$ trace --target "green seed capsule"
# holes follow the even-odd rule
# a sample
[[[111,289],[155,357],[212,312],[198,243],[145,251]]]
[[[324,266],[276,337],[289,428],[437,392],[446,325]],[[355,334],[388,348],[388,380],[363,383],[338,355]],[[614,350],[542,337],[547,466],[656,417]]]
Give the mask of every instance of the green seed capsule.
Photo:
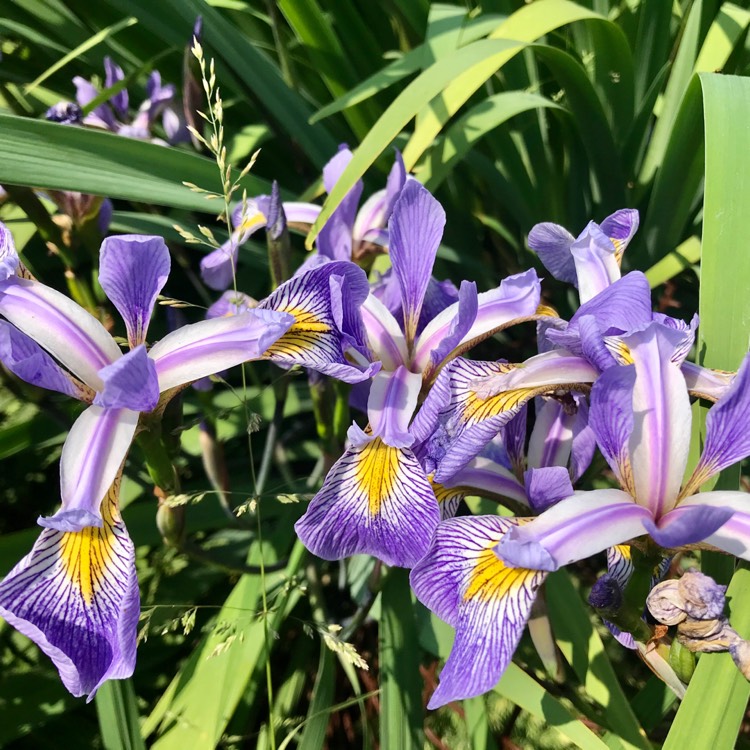
[[[694,653],[684,646],[676,639],[672,641],[669,653],[668,662],[678,677],[683,683],[688,684],[694,672],[696,661]]]

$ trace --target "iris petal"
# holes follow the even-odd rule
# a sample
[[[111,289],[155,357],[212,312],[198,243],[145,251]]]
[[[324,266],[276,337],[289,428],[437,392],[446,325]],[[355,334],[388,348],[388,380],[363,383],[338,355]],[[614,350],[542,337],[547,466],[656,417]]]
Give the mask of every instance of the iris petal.
[[[323,559],[338,559],[361,553],[372,554],[390,565],[410,567],[418,561],[426,550],[433,532],[439,521],[438,504],[429,482],[414,454],[408,449],[388,446],[379,437],[349,448],[330,470],[321,489],[312,500],[305,514],[294,526],[298,535],[308,549]]]
[[[538,589],[546,576],[544,572],[508,568],[492,551],[509,529],[516,527],[520,520],[488,516],[448,519],[438,527],[427,554],[415,567],[411,574],[411,584],[418,598],[439,617],[455,627],[456,637],[451,653],[440,676],[440,682],[427,707],[437,708],[451,701],[480,695],[495,686],[510,662],[522,634]]]
[[[0,616],[37,644],[53,661],[66,688],[75,696],[89,695],[89,700],[105,680],[129,677],[133,673],[136,650],[136,633],[139,614],[139,598],[132,543],[117,510],[117,485],[110,490],[102,509],[103,525],[69,533],[45,528],[27,556],[16,565],[0,584]]]

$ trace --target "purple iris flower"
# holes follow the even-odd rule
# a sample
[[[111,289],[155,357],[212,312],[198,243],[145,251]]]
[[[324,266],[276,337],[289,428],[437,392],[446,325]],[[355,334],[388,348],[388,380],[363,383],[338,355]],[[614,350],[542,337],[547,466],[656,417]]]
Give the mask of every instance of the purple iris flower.
[[[125,458],[138,427],[140,412],[150,412],[187,383],[251,359],[258,359],[294,325],[293,315],[272,310],[252,310],[236,316],[203,321],[174,331],[147,350],[145,342],[154,303],[170,272],[169,252],[162,238],[131,235],[112,237],[102,242],[99,283],[124,319],[130,351],[124,353],[98,320],[58,291],[17,274],[21,266],[9,230],[0,223],[0,316],[0,360],[16,375],[34,385],[70,395],[89,404],[75,422],[63,446],[61,461],[61,510],[38,522],[45,528],[29,554],[0,582],[0,615],[39,645],[53,660],[66,687],[75,695],[93,694],[104,680],[129,676],[134,668],[138,597],[133,548],[118,510],[119,478]]]
[[[307,259],[299,271],[303,272],[328,261],[358,260],[372,247],[388,247],[388,234],[385,228],[396,200],[407,179],[400,153],[396,151],[396,158],[387,180],[386,187],[372,195],[359,207],[363,186],[361,181],[357,182],[330,218],[318,237],[316,252]],[[267,225],[271,203],[271,196],[260,196],[248,200],[234,209],[232,220],[235,229],[228,241],[204,258],[201,263],[201,275],[206,285],[215,290],[222,290],[231,286],[237,263],[238,249],[257,231]],[[306,231],[318,217],[322,206],[303,202],[283,202],[283,211],[290,226]],[[352,152],[344,146],[323,168],[323,184],[327,193],[331,191],[352,158]]]
[[[175,87],[171,84],[162,84],[160,73],[154,70],[149,76],[146,86],[147,98],[141,103],[135,116],[130,116],[128,91],[124,89],[111,97],[109,101],[101,104],[83,118],[83,123],[135,139],[164,142],[152,137],[152,127],[160,116],[169,142],[175,143],[189,139],[182,114],[178,112]],[[101,94],[92,83],[77,75],[73,80],[77,90],[76,98],[79,106],[84,107]],[[105,89],[110,88],[125,78],[122,68],[109,57],[104,58],[105,77]]]
[[[653,320],[686,333],[683,339],[682,370],[691,392],[714,401],[726,391],[734,374],[707,369],[683,360],[693,345],[697,318],[688,326],[680,321],[652,312],[650,287],[645,276],[637,271],[620,277],[618,259],[637,226],[637,212],[627,210],[618,212],[598,226],[592,222],[576,240],[563,229],[552,224],[537,225],[528,236],[536,251],[543,250],[543,260],[556,277],[577,283],[582,303],[569,322],[550,316],[538,324],[539,354],[522,363],[453,361],[444,369],[427,398],[420,414],[427,433],[438,429],[445,433],[441,441],[444,455],[435,472],[436,481],[444,483],[471,461],[503,426],[533,397],[577,390],[585,393],[601,374],[617,364],[615,355],[605,343],[607,337],[641,329]],[[604,235],[603,228],[620,238]]]
[[[381,367],[372,382],[367,404],[369,427],[364,432],[354,423],[348,433],[350,446],[332,468],[319,491],[296,526],[297,533],[309,549],[322,558],[337,559],[357,553],[370,553],[392,565],[411,566],[423,555],[440,516],[436,496],[414,450],[420,425],[410,424],[420,397],[445,363],[480,340],[509,325],[535,316],[539,302],[539,280],[533,271],[506,278],[497,289],[478,295],[475,283],[462,283],[458,301],[439,313],[417,334],[420,317],[445,221],[442,207],[419,182],[408,180],[394,206],[388,228],[392,267],[401,289],[402,323],[372,294],[364,302],[351,356]]]
[[[620,363],[601,374],[592,387],[589,422],[600,448],[622,487],[575,493],[563,499],[534,519],[508,519],[489,517],[452,519],[439,526],[429,552],[411,574],[417,597],[457,629],[456,642],[431,703],[433,708],[455,699],[476,695],[491,688],[506,669],[527,620],[535,592],[548,572],[646,534],[665,549],[703,542],[750,560],[750,514],[746,492],[699,492],[700,487],[718,472],[750,454],[750,442],[745,425],[750,374],[750,358],[746,358],[733,382],[708,414],[704,451],[691,477],[683,483],[689,448],[691,417],[688,386],[680,365],[685,349],[685,332],[655,321],[640,329],[607,342]]]

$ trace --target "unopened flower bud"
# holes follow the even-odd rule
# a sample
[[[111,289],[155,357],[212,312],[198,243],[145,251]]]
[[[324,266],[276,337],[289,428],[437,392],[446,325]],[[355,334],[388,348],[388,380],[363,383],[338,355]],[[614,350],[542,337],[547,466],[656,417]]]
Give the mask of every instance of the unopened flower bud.
[[[684,645],[679,640],[675,639],[671,644],[668,657],[668,662],[681,682],[688,684],[695,670],[696,662],[694,654]]]
[[[750,641],[739,639],[728,648],[733,661],[746,679],[750,681]]]
[[[182,543],[184,537],[185,527],[185,506],[172,507],[166,503],[160,500],[156,516],[156,524],[165,543],[170,546],[179,547]]]
[[[621,587],[617,580],[610,574],[604,574],[595,582],[588,597],[588,601],[591,606],[597,609],[616,610],[621,606],[623,596]]]

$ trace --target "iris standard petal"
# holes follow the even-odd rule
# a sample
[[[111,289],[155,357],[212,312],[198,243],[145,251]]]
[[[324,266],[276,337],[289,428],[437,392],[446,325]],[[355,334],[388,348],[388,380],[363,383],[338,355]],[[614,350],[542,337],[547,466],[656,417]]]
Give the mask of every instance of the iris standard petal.
[[[594,433],[589,424],[589,418],[590,408],[585,398],[581,396],[573,396],[579,406],[573,426],[573,436],[569,466],[571,479],[574,485],[590,465],[594,456],[597,445]]]
[[[636,501],[651,509],[656,519],[673,507],[678,497],[688,458],[692,417],[686,384],[679,367],[671,358],[684,337],[681,332],[653,322],[643,330],[622,337],[622,341],[629,347],[636,371],[632,403],[634,423],[629,445]]]
[[[621,275],[619,265],[615,257],[615,247],[609,239],[593,221],[586,228],[571,246],[570,250],[575,264],[578,283],[579,297],[582,304],[588,301],[619,279]]]
[[[696,507],[721,509],[733,511],[731,516],[724,524],[702,539],[703,542],[714,546],[735,556],[750,561],[750,494],[738,491],[713,491],[696,494],[681,500],[679,505],[667,515],[671,518],[677,518]]]
[[[126,409],[107,409],[93,404],[81,414],[73,425],[64,443],[60,462],[62,507],[53,516],[39,519],[38,523],[44,527],[64,531],[76,531],[88,526],[102,527],[100,508],[102,501],[115,479],[131,445],[138,422],[139,413]]]
[[[552,466],[565,466],[570,455],[573,434],[572,430],[576,412],[570,410],[570,405],[565,406],[557,400],[539,398],[536,402],[536,416],[529,440],[527,455],[528,466],[538,468]]]
[[[607,217],[601,222],[600,227],[601,231],[608,237],[614,246],[615,250],[615,257],[619,265],[624,252],[639,226],[639,212],[635,209],[620,209]]]
[[[528,246],[537,254],[547,270],[557,279],[577,286],[576,268],[570,249],[575,240],[572,234],[560,225],[549,222],[544,222],[535,225],[528,234]]]
[[[359,179],[344,197],[319,234],[317,241],[318,252],[332,260],[350,260],[352,256],[352,238],[355,219],[363,188],[363,182]],[[352,153],[347,147],[341,147],[338,152],[323,168],[323,182],[326,192],[330,193],[353,157]]]
[[[117,509],[117,487],[111,489],[102,507],[103,525],[68,533],[45,528],[27,556],[20,561],[0,583],[0,614],[7,622],[32,640],[52,659],[66,688],[75,696],[89,695],[89,700],[105,680],[126,678],[132,675],[135,663],[137,627],[139,616],[139,596],[134,559],[134,549]]]
[[[646,508],[636,504],[631,496],[621,490],[605,489],[578,493],[557,503],[527,525],[512,530],[497,548],[498,555],[510,566],[551,571],[570,563],[584,559],[605,549],[645,534],[643,521],[652,517]]]
[[[294,320],[291,314],[255,308],[235,316],[211,319],[184,326],[169,334],[151,348],[149,356],[155,363],[161,392],[225,370],[247,361],[260,358],[292,327]]]
[[[458,301],[445,308],[425,327],[415,343],[413,361],[414,367],[423,372],[425,381],[429,381],[433,374],[466,336],[475,322],[478,310],[478,296],[475,282],[462,281]]]
[[[706,428],[704,449],[694,472],[685,489],[684,494],[691,494],[715,474],[750,455],[750,432],[748,428],[747,419],[750,412],[750,355],[745,357],[736,376],[726,392],[708,412],[706,419]]]
[[[524,474],[524,480],[528,504],[536,513],[540,513],[564,499],[572,496],[574,492],[567,468],[563,466],[548,466],[537,468],[529,468]]]
[[[121,352],[115,341],[98,320],[63,294],[38,282],[13,277],[0,284],[0,314],[35,341],[58,361],[90,387],[99,390],[103,385],[97,371],[121,357]]]
[[[104,60],[105,78],[105,88],[108,89],[125,78],[122,68],[113,61],[109,56],[105,56]],[[124,88],[116,94],[112,96],[109,100],[122,118],[127,115],[129,100],[127,89]]]
[[[433,483],[434,487],[443,488],[444,492],[458,493],[462,496],[479,494],[499,500],[508,498],[524,505],[528,505],[526,491],[512,471],[485,456],[477,456],[464,468],[443,485]]]
[[[352,445],[330,470],[321,489],[312,500],[305,514],[295,525],[298,536],[309,550],[320,557],[331,560],[340,559],[356,554],[371,554],[388,564],[409,567],[413,566],[424,554],[440,517],[437,500],[421,466],[410,449],[387,446],[380,438],[362,440],[358,445]]]
[[[33,340],[8,323],[0,320],[0,360],[10,371],[23,380],[39,387],[60,392],[72,397],[82,399],[85,395],[85,387],[66,372]]]
[[[634,497],[635,487],[630,450],[630,438],[634,429],[633,392],[637,373],[633,366],[614,366],[601,375],[592,388],[589,424],[596,438],[600,450],[615,474],[621,487]]]
[[[445,224],[445,212],[437,200],[418,181],[408,181],[404,186],[395,205],[388,225],[391,263],[401,288],[402,306],[404,317],[404,326],[407,342],[414,341],[425,294],[432,272],[434,262]]]
[[[145,342],[148,328],[156,298],[166,283],[170,270],[169,251],[162,237],[139,235],[119,235],[106,238],[101,245],[100,258],[99,281],[106,294],[120,313],[126,325],[128,340],[131,349]]]
[[[397,321],[382,302],[371,293],[360,308],[370,349],[376,358],[381,361],[386,369],[394,370],[399,366],[409,362],[409,357],[405,337]]]
[[[292,326],[266,353],[267,357],[284,366],[300,365],[325,373],[329,373],[347,382],[358,382],[370,376],[348,362],[344,355],[342,333],[336,321],[345,317],[341,307],[358,309],[367,296],[369,289],[366,276],[360,268],[349,262],[331,262],[291,279],[283,284],[267,298],[260,303],[256,309],[267,309],[291,314],[294,319]],[[344,299],[337,299],[335,306],[332,297],[332,279],[333,275],[343,277],[335,282],[336,291],[345,294]]]
[[[237,262],[239,234],[235,233],[227,241],[207,255],[201,260],[200,267],[201,277],[206,285],[210,288],[218,291],[226,289],[232,285]]]
[[[15,276],[20,264],[20,260],[16,250],[14,241],[11,233],[6,225],[0,222],[0,282],[4,281],[13,276]]]
[[[389,446],[401,448],[410,447],[415,440],[408,430],[410,420],[415,410],[422,383],[421,374],[408,371],[403,365],[393,372],[381,371],[373,379],[367,406],[367,411],[373,436],[379,437]]]
[[[141,344],[111,364],[101,369],[99,374],[104,384],[102,390],[95,395],[94,404],[109,409],[128,409],[140,412],[148,412],[155,408],[159,399],[159,383],[155,365],[146,352],[145,345]]]
[[[519,519],[480,516],[449,519],[438,527],[426,555],[415,567],[410,576],[412,587],[418,599],[442,619],[455,627],[456,637],[451,653],[440,675],[440,682],[427,707],[437,708],[451,701],[480,695],[495,686],[510,662],[529,616],[536,592],[547,574],[538,571],[507,568],[493,551],[504,535],[519,523]]]
[[[257,301],[245,294],[239,291],[227,290],[206,311],[206,319],[212,319],[222,317],[227,317],[240,314],[253,308],[257,305]]]

